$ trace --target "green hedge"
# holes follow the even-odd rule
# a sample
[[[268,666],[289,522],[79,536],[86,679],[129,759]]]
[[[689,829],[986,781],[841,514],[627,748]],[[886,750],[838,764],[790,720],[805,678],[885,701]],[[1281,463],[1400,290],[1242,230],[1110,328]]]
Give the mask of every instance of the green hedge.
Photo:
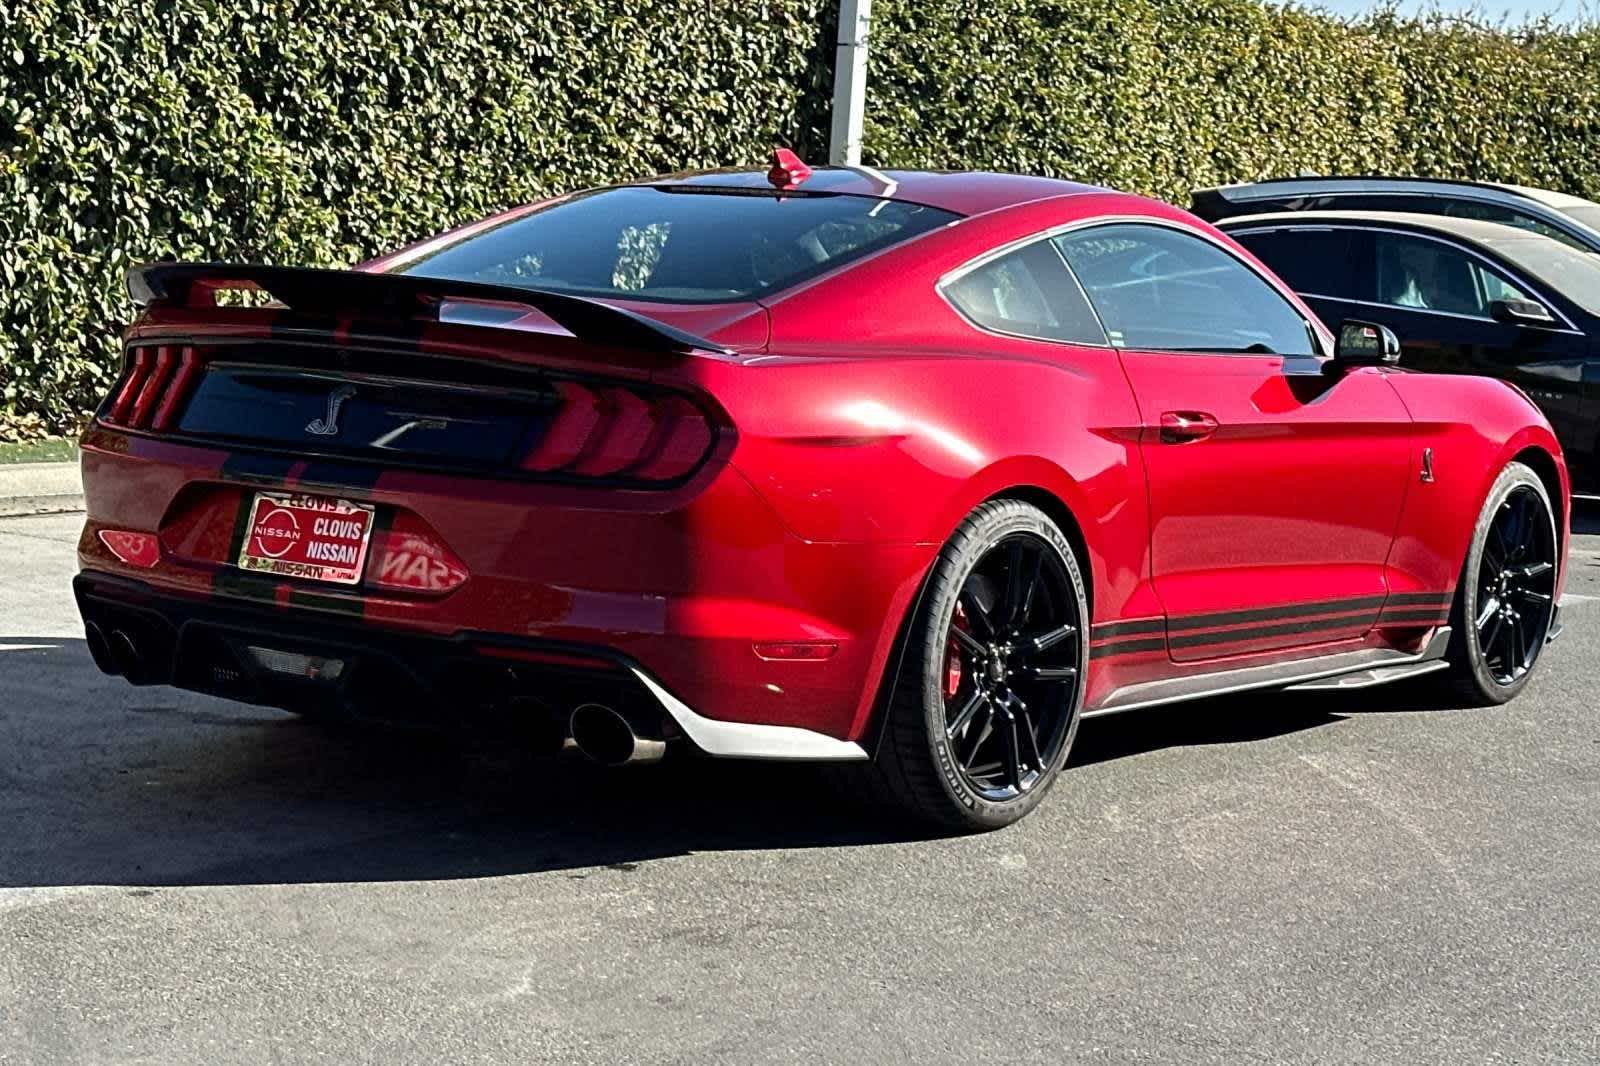
[[[533,4],[458,0],[0,0],[0,435],[68,426],[103,392],[117,357],[117,330],[129,313],[119,278],[129,263],[168,256],[342,265],[504,206],[563,189],[661,171],[760,160],[775,140],[793,144],[812,160],[824,158],[834,44],[834,0],[559,0]],[[1385,171],[1507,179],[1600,196],[1600,33],[1539,27],[1505,34],[1456,20],[1421,23],[1381,17],[1358,24],[1231,0],[877,0],[871,60],[866,156],[876,165],[995,168],[1061,174],[1179,199],[1194,185],[1296,172]]]

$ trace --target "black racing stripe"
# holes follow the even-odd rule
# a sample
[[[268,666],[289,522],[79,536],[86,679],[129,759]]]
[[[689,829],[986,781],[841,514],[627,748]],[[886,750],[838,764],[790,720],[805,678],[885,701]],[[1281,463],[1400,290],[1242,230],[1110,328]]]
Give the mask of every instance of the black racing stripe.
[[[1210,628],[1219,626],[1335,612],[1347,613],[1366,608],[1377,609],[1385,603],[1387,596],[1377,595],[1306,603],[1187,616],[1169,620],[1167,627],[1169,631],[1179,631]]]
[[[229,455],[224,461],[221,468],[222,475],[229,479],[261,484],[282,485],[287,479],[291,468],[301,461],[293,457],[249,452],[237,452]]]
[[[276,580],[230,568],[218,571],[214,577],[212,587],[215,592],[276,605]]]
[[[1091,631],[1091,639],[1098,640],[1126,636],[1164,632],[1165,624],[1164,618],[1157,617],[1145,619],[1121,621],[1093,625]]]
[[[1380,617],[1379,624],[1408,623],[1434,623],[1446,620],[1446,612],[1440,609],[1425,610],[1385,611]]]
[[[354,464],[334,461],[306,460],[306,465],[296,480],[296,488],[307,491],[332,491],[351,490],[360,491],[374,489],[385,468],[377,464]]]
[[[330,595],[300,586],[292,586],[289,593],[289,605],[310,608],[329,612],[358,616],[364,613],[364,601],[358,597]]]
[[[1121,655],[1165,650],[1166,646],[1165,638],[1157,637],[1124,641],[1091,647],[1089,654],[1091,660]]]
[[[1168,638],[1173,648],[1182,648],[1242,642],[1272,637],[1316,632],[1326,630],[1348,629],[1372,625],[1375,616],[1369,612],[1358,612],[1301,621]]]
[[[1387,602],[1387,606],[1446,604],[1451,597],[1446,593],[1396,593],[1390,595]]]

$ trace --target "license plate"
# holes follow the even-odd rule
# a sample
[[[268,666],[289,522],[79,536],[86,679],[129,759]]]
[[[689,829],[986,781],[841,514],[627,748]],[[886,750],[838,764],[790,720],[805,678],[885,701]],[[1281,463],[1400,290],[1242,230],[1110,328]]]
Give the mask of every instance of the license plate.
[[[332,498],[293,494],[257,493],[251,507],[246,535],[238,560],[239,567],[248,571],[340,584],[355,584],[360,580],[367,555],[374,515],[373,506]]]

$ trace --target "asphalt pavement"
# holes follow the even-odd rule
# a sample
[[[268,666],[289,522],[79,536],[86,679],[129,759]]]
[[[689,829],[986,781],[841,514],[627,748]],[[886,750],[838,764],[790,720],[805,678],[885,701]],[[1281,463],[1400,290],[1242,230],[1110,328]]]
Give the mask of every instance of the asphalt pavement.
[[[1420,687],[1237,698],[1085,722],[1069,770],[1037,813],[1008,831],[974,837],[917,837],[845,803],[813,769],[686,760],[620,773],[522,757],[511,745],[320,728],[279,713],[101,677],[86,654],[69,590],[79,515],[0,519],[0,1063],[371,1063],[1518,1062],[1600,1062],[1600,510],[1580,517],[1562,639],[1549,648],[1525,694],[1499,710],[1455,710]]]

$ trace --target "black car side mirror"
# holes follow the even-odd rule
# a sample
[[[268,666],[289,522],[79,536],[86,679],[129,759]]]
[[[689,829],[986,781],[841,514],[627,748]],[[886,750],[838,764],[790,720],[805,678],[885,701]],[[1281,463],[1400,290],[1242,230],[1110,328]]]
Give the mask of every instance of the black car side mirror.
[[[1522,299],[1502,299],[1493,301],[1490,305],[1490,314],[1494,319],[1503,323],[1532,326],[1551,326],[1555,324],[1554,315],[1542,304],[1534,300]]]
[[[1340,325],[1334,356],[1331,367],[1340,371],[1361,366],[1394,365],[1399,363],[1401,351],[1399,340],[1393,331],[1383,325],[1355,320],[1346,320]]]

